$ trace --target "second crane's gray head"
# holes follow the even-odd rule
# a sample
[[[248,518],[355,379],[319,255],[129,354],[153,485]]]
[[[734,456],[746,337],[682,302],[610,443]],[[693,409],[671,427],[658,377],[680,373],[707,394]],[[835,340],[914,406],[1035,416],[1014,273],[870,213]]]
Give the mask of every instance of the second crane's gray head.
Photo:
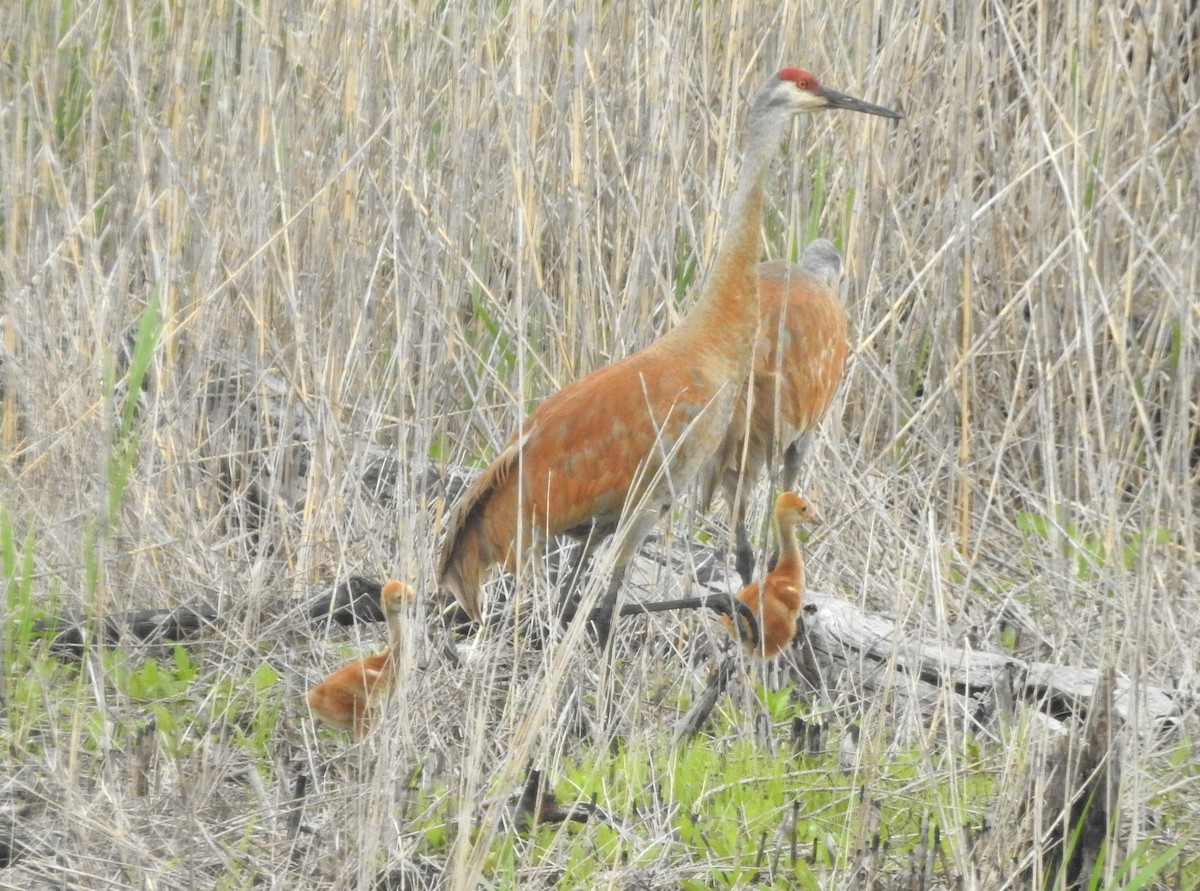
[[[832,288],[836,289],[841,279],[843,272],[843,262],[840,254],[829,240],[820,237],[807,245],[801,257],[800,263],[801,267],[823,281]]]
[[[890,109],[869,103],[822,85],[814,75],[803,69],[789,67],[782,69],[769,79],[756,96],[752,108],[760,114],[777,111],[784,111],[792,114],[809,113],[825,109],[839,108],[901,120],[903,115]]]

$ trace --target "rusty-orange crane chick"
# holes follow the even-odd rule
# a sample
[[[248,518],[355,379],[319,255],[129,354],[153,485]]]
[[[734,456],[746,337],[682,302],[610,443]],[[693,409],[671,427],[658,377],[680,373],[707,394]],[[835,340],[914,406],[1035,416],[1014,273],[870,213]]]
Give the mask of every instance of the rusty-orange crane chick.
[[[746,387],[758,325],[759,251],[766,173],[794,116],[834,107],[894,118],[902,115],[824,87],[810,72],[786,67],[768,79],[752,100],[747,121],[747,144],[715,258],[692,308],[675,328],[644,349],[575,381],[539,404],[505,448],[459,500],[449,518],[439,565],[439,583],[475,622],[483,622],[482,585],[489,568],[500,563],[512,572],[525,555],[554,535],[568,533],[589,542],[618,532],[613,559],[616,567],[602,600],[590,618],[603,647],[606,643],[626,566],[664,508],[711,466],[725,435],[736,400]]]
[[[718,467],[719,483],[729,506],[736,539],[736,567],[744,585],[751,583],[754,567],[753,550],[745,526],[745,509],[749,491],[765,468],[781,469],[777,486],[787,491],[795,487],[801,460],[814,430],[829,408],[843,379],[849,347],[846,312],[837,295],[842,275],[842,259],[830,241],[818,238],[806,247],[799,264],[776,260],[759,265],[761,322],[748,397],[736,401]]]
[[[736,595],[712,594],[669,600],[627,604],[618,612],[622,617],[687,609],[710,609],[716,611],[727,631],[741,642],[747,654],[764,658],[774,657],[794,639],[806,586],[803,561],[796,532],[799,523],[816,525],[821,522],[819,513],[807,499],[792,492],[783,492],[776,500],[773,514],[780,547],[780,556],[774,568],[760,581],[754,581],[742,588]]]
[[[720,618],[730,633],[741,640],[747,654],[766,659],[776,655],[789,645],[795,636],[806,587],[805,570],[796,531],[798,524],[819,524],[819,514],[807,499],[792,492],[784,492],[777,497],[774,508],[774,518],[781,554],[774,568],[760,581],[750,582],[735,596],[750,609],[758,621],[757,635],[740,633],[741,621],[736,631],[733,621],[726,614]]]
[[[366,734],[380,706],[388,698],[395,680],[398,653],[404,633],[402,618],[405,605],[416,599],[415,591],[404,583],[393,580],[385,584],[381,593],[381,603],[388,630],[389,645],[383,652],[365,657],[336,670],[308,693],[307,702],[315,718],[319,721],[341,729],[352,729],[359,739]]]

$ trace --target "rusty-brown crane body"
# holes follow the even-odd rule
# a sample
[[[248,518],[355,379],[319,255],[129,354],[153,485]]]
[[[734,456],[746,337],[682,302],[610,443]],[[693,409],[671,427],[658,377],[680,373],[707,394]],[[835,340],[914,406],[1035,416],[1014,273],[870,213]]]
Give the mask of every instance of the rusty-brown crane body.
[[[721,451],[716,474],[709,487],[709,493],[719,485],[730,508],[737,549],[735,564],[744,585],[753,578],[753,550],[745,526],[745,509],[749,492],[765,468],[771,469],[772,483],[785,491],[795,487],[801,460],[815,427],[826,414],[843,378],[849,349],[847,315],[838,295],[842,274],[842,259],[829,240],[817,239],[806,247],[799,264],[773,260],[759,265],[760,299],[760,325],[750,387],[745,398],[737,400]]]
[[[791,119],[798,114],[836,106],[897,119],[896,113],[823,87],[811,73],[788,67],[769,79],[754,97],[748,118],[747,147],[716,256],[696,303],[679,324],[645,349],[582,377],[546,399],[527,418],[518,434],[468,489],[450,514],[439,565],[438,581],[476,623],[483,621],[482,586],[487,571],[498,563],[513,571],[527,552],[561,532],[583,537],[617,533],[614,575],[592,618],[602,642],[606,642],[625,567],[665,506],[674,502],[705,471],[710,471],[749,371],[758,322],[758,258],[766,172]]]

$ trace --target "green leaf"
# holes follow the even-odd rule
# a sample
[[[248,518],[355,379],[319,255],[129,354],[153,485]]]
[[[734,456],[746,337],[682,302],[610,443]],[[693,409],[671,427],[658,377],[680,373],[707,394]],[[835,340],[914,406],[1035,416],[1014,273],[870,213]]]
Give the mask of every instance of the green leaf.
[[[278,680],[280,676],[279,672],[269,664],[264,662],[257,668],[251,676],[251,684],[256,692],[260,692],[264,691],[275,684]]]
[[[1017,515],[1016,520],[1017,529],[1028,535],[1035,535],[1045,540],[1049,540],[1050,524],[1046,517],[1030,512],[1024,512]]]
[[[1183,843],[1181,840],[1146,864],[1124,887],[1124,891],[1137,891],[1148,886],[1153,881],[1157,880],[1168,866],[1174,863],[1183,847]]]

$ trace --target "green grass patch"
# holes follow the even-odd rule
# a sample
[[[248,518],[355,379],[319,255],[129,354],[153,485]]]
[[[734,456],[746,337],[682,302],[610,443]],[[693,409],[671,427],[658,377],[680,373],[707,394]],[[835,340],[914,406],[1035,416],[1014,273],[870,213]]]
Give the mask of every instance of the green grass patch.
[[[1158,547],[1168,544],[1176,538],[1169,528],[1158,527],[1145,531],[1135,531],[1113,546],[1107,546],[1101,537],[1082,531],[1078,524],[1066,517],[1065,512],[1060,511],[1058,519],[1054,522],[1047,516],[1033,512],[1022,512],[1016,516],[1016,526],[1027,538],[1052,543],[1055,539],[1055,529],[1060,532],[1064,556],[1073,557],[1078,578],[1085,581],[1095,578],[1105,566],[1111,566],[1128,571],[1135,571],[1144,550],[1149,547]]]
[[[552,870],[559,888],[586,888],[605,883],[607,875],[631,867],[665,871],[680,878],[678,888],[821,888],[823,877],[848,869],[860,843],[878,834],[895,856],[903,857],[916,847],[978,825],[996,786],[993,774],[980,765],[978,750],[970,746],[951,757],[914,749],[890,755],[882,768],[847,773],[838,766],[837,745],[841,729],[831,731],[828,749],[819,755],[793,753],[788,733],[792,719],[806,712],[790,688],[759,692],[760,702],[772,728],[770,740],[753,733],[754,720],[727,702],[714,713],[711,731],[683,744],[676,744],[667,727],[635,738],[597,760],[594,752],[565,760],[554,791],[559,805],[594,802],[612,818],[612,823],[543,825],[518,834],[497,833],[485,864],[485,877],[492,887],[517,887],[521,876]],[[444,855],[452,818],[435,804],[447,791],[433,790],[425,812],[438,822],[419,830],[430,857]]]

